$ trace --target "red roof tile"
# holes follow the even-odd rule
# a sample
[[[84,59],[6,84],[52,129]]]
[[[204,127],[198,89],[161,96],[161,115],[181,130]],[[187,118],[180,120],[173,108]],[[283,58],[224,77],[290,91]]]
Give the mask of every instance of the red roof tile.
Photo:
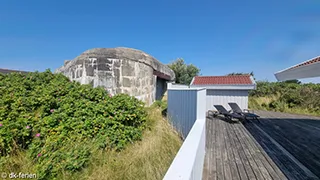
[[[250,75],[233,75],[231,76],[198,76],[194,77],[194,79],[192,83],[192,85],[249,85],[253,84],[252,79],[251,81]]]
[[[311,64],[318,62],[320,62],[320,56],[318,57],[317,57],[303,63],[297,65],[289,69],[292,69],[303,66]]]

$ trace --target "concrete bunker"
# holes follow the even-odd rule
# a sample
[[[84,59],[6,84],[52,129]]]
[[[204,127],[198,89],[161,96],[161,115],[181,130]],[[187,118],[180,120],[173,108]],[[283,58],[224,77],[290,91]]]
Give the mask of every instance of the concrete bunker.
[[[64,66],[56,70],[55,73],[61,73],[73,80],[74,80],[83,84],[90,84],[94,87],[102,86],[111,94],[125,93],[134,96],[143,101],[148,105],[152,104],[156,100],[160,100],[166,91],[167,87],[167,82],[175,80],[175,74],[169,67],[161,63],[153,57],[139,50],[128,48],[94,48],[86,51],[74,59],[69,61],[65,61]]]

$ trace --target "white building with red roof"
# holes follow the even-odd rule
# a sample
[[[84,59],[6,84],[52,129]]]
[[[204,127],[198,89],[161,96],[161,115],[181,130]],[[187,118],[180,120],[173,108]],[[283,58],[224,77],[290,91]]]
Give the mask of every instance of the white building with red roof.
[[[252,76],[248,75],[232,75],[228,76],[198,76],[194,77],[190,85],[190,88],[206,88],[206,110],[212,110],[214,109],[213,105],[223,105],[226,109],[230,110],[228,103],[233,102],[237,103],[242,109],[248,109],[248,99],[249,91],[256,88],[256,83]]]
[[[276,73],[275,74],[277,80],[279,81],[283,81],[297,79],[310,78],[315,77],[319,77],[320,75],[320,56],[317,57],[299,64],[288,68],[283,70]]]
[[[0,73],[3,74],[15,73],[13,72],[18,73],[23,73],[24,74],[29,72],[17,70],[6,69],[0,68]]]

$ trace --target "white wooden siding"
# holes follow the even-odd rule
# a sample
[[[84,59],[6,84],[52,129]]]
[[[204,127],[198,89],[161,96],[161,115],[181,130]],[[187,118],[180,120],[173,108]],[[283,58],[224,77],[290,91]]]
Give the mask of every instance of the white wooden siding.
[[[207,89],[206,111],[207,110],[214,110],[216,109],[212,106],[215,105],[223,105],[227,110],[231,110],[230,106],[228,104],[229,102],[233,102],[237,103],[240,107],[242,109],[247,109],[248,107],[248,90],[219,90]]]

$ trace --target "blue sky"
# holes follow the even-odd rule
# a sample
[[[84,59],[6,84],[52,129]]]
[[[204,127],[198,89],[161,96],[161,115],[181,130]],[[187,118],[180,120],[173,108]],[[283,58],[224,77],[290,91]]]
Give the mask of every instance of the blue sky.
[[[212,1],[165,0],[159,1],[142,0],[126,1],[121,0],[113,1],[70,1],[43,1],[2,0],[0,8],[0,68],[6,68],[32,71],[37,70],[42,71],[48,68],[54,70],[63,65],[64,60],[74,58],[87,49],[99,47],[129,47],[142,50],[166,64],[179,57],[184,58],[187,63],[191,63],[199,67],[202,75],[224,75],[231,72],[254,72],[257,80],[275,81],[273,73],[306,60],[320,55],[320,10],[320,0],[297,0],[241,1]],[[320,78],[303,80],[305,81],[320,82]]]

